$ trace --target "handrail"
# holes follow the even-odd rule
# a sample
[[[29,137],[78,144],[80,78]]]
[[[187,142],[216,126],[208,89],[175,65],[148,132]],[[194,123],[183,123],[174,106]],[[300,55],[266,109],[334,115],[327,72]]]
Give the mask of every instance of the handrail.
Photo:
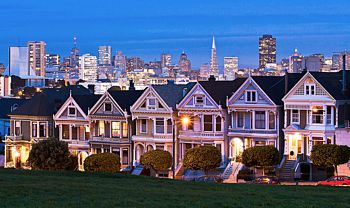
[[[292,168],[293,172],[293,178],[295,178],[296,174],[295,175],[296,171],[296,168],[299,166],[300,158],[297,157],[297,158],[294,165],[293,166],[293,170]]]
[[[285,163],[286,159],[286,155],[285,157],[284,155],[278,167],[278,169],[281,169],[282,168],[284,163]]]
[[[226,176],[225,175],[228,170],[232,165],[231,160],[226,167],[224,171],[221,176],[224,177],[222,176]]]

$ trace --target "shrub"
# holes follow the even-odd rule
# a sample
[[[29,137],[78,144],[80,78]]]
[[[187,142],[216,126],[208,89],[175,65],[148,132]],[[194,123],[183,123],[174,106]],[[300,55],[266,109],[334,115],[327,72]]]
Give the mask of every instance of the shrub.
[[[70,153],[68,148],[68,144],[66,142],[60,141],[57,139],[49,139],[47,140],[42,140],[37,143],[32,145],[32,149],[30,150],[29,157],[27,161],[30,167],[35,170],[63,170],[67,169],[70,162]]]
[[[78,157],[74,155],[70,155],[68,159],[68,163],[66,169],[67,170],[77,170],[78,168]]]
[[[277,165],[278,165],[280,159],[278,150],[275,147],[271,146],[256,146],[247,149],[243,152],[242,157],[242,163],[248,167],[253,167],[258,166],[262,167],[263,171],[263,175],[265,175],[265,169],[272,166]]]
[[[84,170],[88,172],[108,172],[115,173],[120,171],[120,165],[121,167],[120,161],[118,156],[112,153],[99,153],[101,154],[96,154],[88,156],[85,160],[84,163]]]
[[[207,171],[215,168],[219,166],[221,162],[221,154],[219,150],[216,147],[212,146],[200,146],[187,150],[184,157],[184,167],[189,169],[198,170],[204,170],[205,174],[207,174]]]
[[[151,168],[151,169],[155,170],[156,174],[158,174],[158,171],[163,170],[169,169],[171,167],[172,163],[172,158],[171,154],[167,151],[163,150],[152,150],[145,153],[141,156],[140,162],[147,167]]]
[[[315,145],[312,150],[311,153],[311,159],[314,164],[320,166],[328,168],[329,167],[334,167],[336,173],[338,176],[337,166],[348,162],[350,158],[350,149],[349,147],[345,145],[325,144],[321,144],[319,145]]]

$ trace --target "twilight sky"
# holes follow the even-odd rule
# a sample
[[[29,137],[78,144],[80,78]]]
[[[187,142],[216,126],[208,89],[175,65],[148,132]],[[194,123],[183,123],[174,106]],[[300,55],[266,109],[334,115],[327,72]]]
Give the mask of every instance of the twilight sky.
[[[173,63],[177,62],[181,52],[185,51],[196,68],[202,63],[209,63],[212,34],[216,36],[217,53],[221,66],[224,56],[239,56],[240,66],[258,66],[258,37],[265,33],[274,35],[277,39],[277,55],[278,61],[292,53],[295,47],[303,54],[322,53],[330,56],[332,52],[350,49],[350,1],[344,0],[295,0],[291,1],[271,0],[221,0],[217,1],[209,0],[138,0],[54,0],[0,0],[0,62],[8,63],[8,46],[25,45],[28,40],[46,40],[48,52],[68,56],[74,34],[78,37],[78,47],[82,53],[89,53],[97,55],[97,45],[112,45],[114,54],[119,49],[128,56],[138,55],[148,61],[155,59],[159,60],[160,53],[169,51],[173,56]]]

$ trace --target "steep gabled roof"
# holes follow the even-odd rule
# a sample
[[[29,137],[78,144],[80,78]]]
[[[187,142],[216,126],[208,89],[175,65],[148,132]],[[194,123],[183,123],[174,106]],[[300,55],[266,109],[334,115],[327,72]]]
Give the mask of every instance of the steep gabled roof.
[[[282,98],[284,97],[285,93],[285,77],[283,76],[253,76],[252,78],[273,102],[277,105],[283,105]]]
[[[82,110],[84,111],[85,115],[89,114],[88,113],[88,110],[93,107],[98,100],[101,96],[102,95],[96,95],[93,94],[89,95],[72,95],[73,98]]]
[[[0,119],[9,119],[8,114],[10,114],[14,108],[12,108],[16,106],[16,108],[17,108],[27,101],[28,101],[27,99],[9,98],[0,98]]]
[[[220,105],[224,108],[226,108],[226,101],[227,97],[229,97],[245,82],[246,78],[236,78],[235,80],[231,81],[217,81],[213,80],[205,81],[201,81],[199,82],[215,101],[216,103]]]
[[[130,108],[137,100],[142,94],[145,91],[143,90],[129,90],[125,91],[121,90],[108,90],[108,92],[123,110],[126,110],[130,115]]]
[[[196,83],[192,82],[185,85],[177,85],[173,83],[169,83],[166,85],[152,85],[152,86],[154,89],[169,107],[171,107],[175,110],[176,104],[180,103],[183,98],[192,88],[195,84]]]

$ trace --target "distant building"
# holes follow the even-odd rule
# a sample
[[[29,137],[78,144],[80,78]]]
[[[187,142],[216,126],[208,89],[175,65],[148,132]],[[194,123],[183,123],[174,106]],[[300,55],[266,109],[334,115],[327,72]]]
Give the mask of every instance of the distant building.
[[[162,53],[161,56],[161,68],[168,67],[170,66],[172,62],[172,58],[171,54]]]
[[[339,59],[340,68],[342,68],[343,62],[342,56],[345,55],[346,57],[346,70],[350,70],[350,52],[345,51],[345,52],[340,53],[341,57]]]
[[[0,63],[0,75],[4,74],[5,70],[5,65],[2,63]]]
[[[34,71],[29,69],[29,56],[28,47],[10,47],[9,50],[9,68],[7,73],[4,73],[7,75],[12,76],[10,75],[15,75],[20,77],[34,75]]]
[[[118,51],[116,55],[114,57],[114,67],[116,68],[118,68],[123,71],[124,73],[127,67],[127,59],[125,55],[121,53],[123,52],[122,51]]]
[[[78,68],[79,66],[79,49],[77,47],[77,39],[75,35],[73,39],[74,46],[71,50],[70,57],[69,62],[70,60],[69,66],[72,68]]]
[[[34,70],[36,76],[45,76],[46,58],[46,43],[43,41],[29,41],[28,44],[28,49],[29,51],[28,56],[29,64],[29,68]]]
[[[80,64],[79,78],[82,80],[90,82],[95,82],[97,78],[97,57],[95,56],[91,56],[90,54],[86,54],[80,57],[79,58],[79,66]]]
[[[302,65],[303,56],[299,53],[297,49],[295,49],[293,54],[290,56],[289,57],[289,70],[287,70],[291,73],[297,73],[302,71],[303,70]]]
[[[0,97],[3,96],[7,96],[11,95],[11,77],[9,76],[0,76]]]
[[[215,38],[213,35],[212,44],[211,54],[210,65],[210,75],[218,76],[219,74],[218,62],[217,60],[216,49]]]
[[[60,64],[60,55],[58,54],[46,54],[46,66],[59,66]]]
[[[132,71],[136,69],[142,69],[144,65],[144,61],[139,57],[133,57],[128,59],[127,60],[127,68],[126,66],[127,71]]]
[[[178,63],[178,65],[182,72],[189,72],[191,69],[191,62],[188,58],[185,52],[183,51],[180,57],[180,59]]]
[[[263,35],[263,36],[259,38],[259,68],[265,68],[266,64],[269,63],[276,63],[276,38],[275,38],[271,35]]]
[[[302,65],[303,69],[306,69],[307,71],[320,72],[324,61],[324,56],[321,54],[315,54],[305,57],[303,57],[302,61]]]
[[[238,71],[238,57],[224,57],[224,75],[226,80],[233,80],[235,79],[235,75]]]
[[[98,49],[98,64],[101,66],[111,66],[112,64],[112,47],[110,46],[99,46]]]
[[[334,54],[333,52],[332,59],[332,70],[340,71],[339,70],[341,69],[341,65],[340,60],[341,62],[341,56],[339,52],[335,52]]]
[[[205,63],[207,64],[201,64],[200,66],[199,73],[199,77],[203,79],[208,79],[210,75],[209,74],[209,69],[210,71],[209,66],[209,64]]]

